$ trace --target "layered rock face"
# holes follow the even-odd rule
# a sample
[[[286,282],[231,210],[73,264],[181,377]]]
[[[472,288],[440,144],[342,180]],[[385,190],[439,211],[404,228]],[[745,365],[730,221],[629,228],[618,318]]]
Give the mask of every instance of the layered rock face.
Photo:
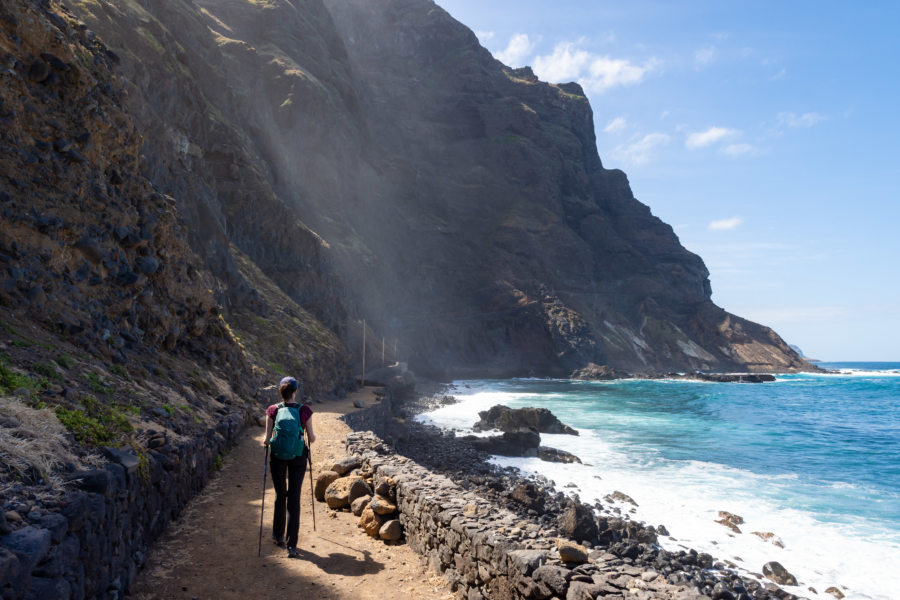
[[[683,249],[673,231],[633,197],[623,172],[604,169],[596,151],[590,106],[579,85],[540,83],[528,69],[509,70],[479,45],[473,33],[429,0],[186,1],[126,3],[113,0],[84,0],[71,7],[119,53],[130,92],[127,102],[144,137],[145,171],[160,188],[176,197],[188,223],[192,244],[218,278],[221,303],[236,311],[254,301],[253,286],[237,266],[241,254],[289,296],[347,339],[349,315],[367,318],[376,337],[396,338],[414,370],[437,376],[565,374],[594,362],[636,371],[687,370],[790,370],[808,366],[769,329],[728,314],[711,303],[708,273],[700,258]]]
[[[364,84],[373,136],[392,160],[378,204],[397,214],[407,248],[394,250],[391,261],[422,284],[405,287],[393,303],[394,318],[436,369],[451,365],[452,374],[565,373],[573,366],[594,362],[634,370],[686,369],[741,370],[791,369],[806,366],[772,330],[731,315],[712,304],[708,272],[700,258],[684,249],[671,229],[634,198],[622,171],[604,169],[596,151],[591,108],[578,84],[551,85],[538,81],[529,69],[509,70],[480,46],[472,33],[431,2],[416,0],[327,0],[348,50],[355,72]]]

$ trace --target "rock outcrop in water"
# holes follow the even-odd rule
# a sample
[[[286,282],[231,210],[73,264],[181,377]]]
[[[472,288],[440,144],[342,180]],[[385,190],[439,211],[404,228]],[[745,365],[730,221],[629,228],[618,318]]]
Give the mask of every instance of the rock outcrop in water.
[[[429,0],[367,0],[251,3],[235,0],[126,3],[94,0],[71,5],[121,58],[121,70],[129,86],[128,106],[144,136],[145,172],[161,189],[178,199],[194,247],[220,281],[219,296],[224,306],[244,306],[256,296],[234,260],[238,250],[292,298],[346,338],[360,334],[345,312],[367,318],[375,338],[394,338],[415,371],[435,376],[565,374],[594,362],[632,371],[700,370],[759,371],[809,368],[772,330],[727,313],[711,303],[708,273],[700,258],[683,249],[673,231],[633,197],[623,172],[604,168],[596,151],[591,107],[579,85],[540,83],[529,69],[510,70],[492,57],[469,30]]]

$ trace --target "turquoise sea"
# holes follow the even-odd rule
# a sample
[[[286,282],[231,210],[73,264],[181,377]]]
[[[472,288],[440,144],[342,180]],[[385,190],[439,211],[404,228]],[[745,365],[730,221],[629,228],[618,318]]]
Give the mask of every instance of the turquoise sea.
[[[496,404],[547,407],[564,422],[579,430],[580,436],[542,435],[543,444],[574,452],[585,465],[560,465],[532,459],[496,458],[496,463],[551,478],[561,490],[577,493],[583,501],[599,500],[616,489],[630,495],[639,506],[617,505],[635,518],[654,525],[664,524],[672,536],[660,540],[667,549],[693,548],[733,562],[749,573],[760,573],[765,562],[779,560],[801,583],[790,591],[802,596],[832,600],[824,591],[835,585],[849,598],[886,600],[900,597],[900,426],[900,363],[821,363],[830,373],[780,375],[775,383],[733,384],[672,380],[596,382],[533,379],[460,381],[452,392],[461,402],[419,417],[442,427],[469,434],[478,412]],[[744,517],[739,535],[716,523],[720,510]],[[766,540],[752,532],[774,534]]]

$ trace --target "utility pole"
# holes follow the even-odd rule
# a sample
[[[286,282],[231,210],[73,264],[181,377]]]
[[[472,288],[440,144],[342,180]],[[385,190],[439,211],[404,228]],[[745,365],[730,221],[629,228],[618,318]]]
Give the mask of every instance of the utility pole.
[[[382,345],[381,362],[383,368],[385,364],[385,339],[383,336],[382,341]]]
[[[361,384],[361,388],[365,388],[365,370],[366,348],[366,323],[364,319],[362,322],[362,340],[363,344],[362,349],[362,369]]]

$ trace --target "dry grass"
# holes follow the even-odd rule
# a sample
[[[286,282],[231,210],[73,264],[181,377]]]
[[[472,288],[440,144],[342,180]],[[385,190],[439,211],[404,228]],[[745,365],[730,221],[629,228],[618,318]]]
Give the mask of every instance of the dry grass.
[[[23,482],[44,484],[54,492],[62,492],[65,484],[58,471],[67,461],[79,468],[98,464],[104,460],[95,454],[80,458],[73,450],[65,429],[51,409],[32,409],[16,398],[2,397],[0,401],[0,416],[5,420],[0,426],[0,462],[6,467],[7,473],[0,473],[0,487],[4,491],[15,483],[8,480],[9,475]]]

